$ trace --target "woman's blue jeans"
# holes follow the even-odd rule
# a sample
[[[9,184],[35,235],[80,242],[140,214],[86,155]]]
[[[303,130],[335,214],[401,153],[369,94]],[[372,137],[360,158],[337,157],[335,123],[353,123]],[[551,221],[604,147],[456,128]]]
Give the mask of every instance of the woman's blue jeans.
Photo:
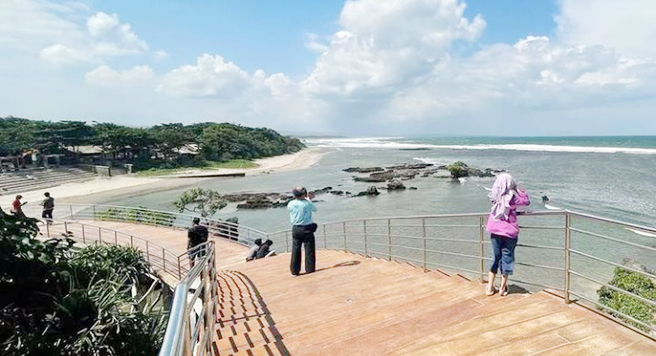
[[[499,273],[504,276],[512,275],[514,267],[514,253],[518,238],[512,238],[491,234],[491,240],[494,258],[490,271],[494,273]]]

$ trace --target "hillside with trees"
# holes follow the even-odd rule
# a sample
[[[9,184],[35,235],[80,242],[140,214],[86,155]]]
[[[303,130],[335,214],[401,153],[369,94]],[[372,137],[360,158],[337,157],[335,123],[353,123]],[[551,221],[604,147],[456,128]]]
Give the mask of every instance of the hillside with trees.
[[[61,154],[73,157],[80,147],[92,146],[99,149],[103,156],[112,161],[127,163],[133,163],[140,168],[156,167],[201,166],[207,161],[218,162],[237,159],[244,159],[248,160],[297,152],[306,146],[298,139],[284,136],[271,129],[265,128],[254,128],[228,123],[201,123],[189,125],[178,123],[163,124],[146,128],[141,128],[94,122],[90,124],[82,121],[64,121],[54,122],[8,117],[0,119],[0,156],[14,156],[19,157],[35,154]]]

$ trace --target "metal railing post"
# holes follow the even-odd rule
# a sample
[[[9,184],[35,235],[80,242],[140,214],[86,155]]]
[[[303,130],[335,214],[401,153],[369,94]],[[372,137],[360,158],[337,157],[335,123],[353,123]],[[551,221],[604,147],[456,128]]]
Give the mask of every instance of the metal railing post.
[[[102,234],[101,227],[98,227],[99,237],[99,242],[102,242]]]
[[[392,245],[391,226],[391,219],[387,219],[388,237],[388,260],[391,261],[392,259]]]
[[[569,212],[566,212],[565,215],[565,253],[564,290],[564,300],[566,304],[570,304],[570,292],[569,294],[570,286],[570,281],[571,259],[571,255],[570,251],[571,247],[571,216]]]
[[[182,277],[181,269],[181,265],[180,256],[177,256],[178,272],[178,279],[181,279]]]
[[[95,222],[96,216],[96,207],[94,204],[92,207],[93,216],[92,220],[94,220]]]
[[[117,237],[117,231],[115,230],[114,232],[115,244],[118,244]]]
[[[165,249],[162,248],[162,254],[163,264],[163,268],[162,266],[163,271],[166,271],[166,260]]]
[[[130,239],[130,246],[133,247],[134,247],[133,241],[133,237],[131,234]]]
[[[64,233],[67,234],[68,234],[67,222],[65,220],[64,222]]]
[[[368,243],[367,224],[367,220],[363,220],[363,224],[364,240],[364,256],[367,257],[368,257]]]
[[[422,218],[422,226],[423,246],[423,266],[425,272],[427,269],[427,242],[426,223],[425,218]]]
[[[324,249],[327,249],[327,244],[326,229],[326,225],[323,225],[323,231],[324,245]]]
[[[485,225],[485,217],[480,215],[479,220],[479,244],[478,249],[479,255],[479,259],[480,279],[481,283],[484,283],[485,273],[484,247],[485,231],[484,227]]]
[[[47,220],[46,222],[46,226],[47,236],[50,237],[49,224]]]
[[[150,264],[149,253],[149,243],[147,239],[146,242],[146,254],[147,260]]]
[[[72,221],[74,219],[72,205],[69,205],[70,213],[70,217]]]
[[[287,230],[285,233],[286,250],[286,252],[290,252],[289,243],[289,233]]]
[[[86,243],[85,238],[85,233],[84,224],[81,225],[82,233],[83,243]]]

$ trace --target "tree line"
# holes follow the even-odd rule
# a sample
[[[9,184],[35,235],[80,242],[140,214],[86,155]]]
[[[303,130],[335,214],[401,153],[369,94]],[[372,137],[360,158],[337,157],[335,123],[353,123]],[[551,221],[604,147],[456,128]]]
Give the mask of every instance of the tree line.
[[[12,117],[0,118],[0,156],[19,156],[29,153],[52,154],[63,154],[74,152],[77,147],[90,145],[99,147],[104,154],[114,159],[128,162],[140,159],[160,159],[172,161],[179,160],[184,152],[183,147],[198,152],[197,159],[217,161],[236,159],[253,159],[296,152],[306,146],[298,139],[284,136],[269,128],[254,128],[228,123],[201,123],[186,125],[179,123],[163,124],[145,128],[131,127],[107,123],[76,121],[61,121],[57,122],[33,120]]]

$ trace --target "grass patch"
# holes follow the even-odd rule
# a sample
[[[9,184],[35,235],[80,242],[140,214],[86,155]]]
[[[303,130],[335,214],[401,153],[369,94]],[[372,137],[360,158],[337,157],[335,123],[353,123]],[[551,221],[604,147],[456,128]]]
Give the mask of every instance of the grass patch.
[[[191,165],[187,167],[165,168],[154,168],[138,171],[137,175],[146,177],[171,175],[180,174],[192,170],[205,170],[209,171],[219,169],[249,169],[258,167],[258,165],[249,160],[241,159],[234,159],[236,160],[218,161],[204,161],[199,165]]]

